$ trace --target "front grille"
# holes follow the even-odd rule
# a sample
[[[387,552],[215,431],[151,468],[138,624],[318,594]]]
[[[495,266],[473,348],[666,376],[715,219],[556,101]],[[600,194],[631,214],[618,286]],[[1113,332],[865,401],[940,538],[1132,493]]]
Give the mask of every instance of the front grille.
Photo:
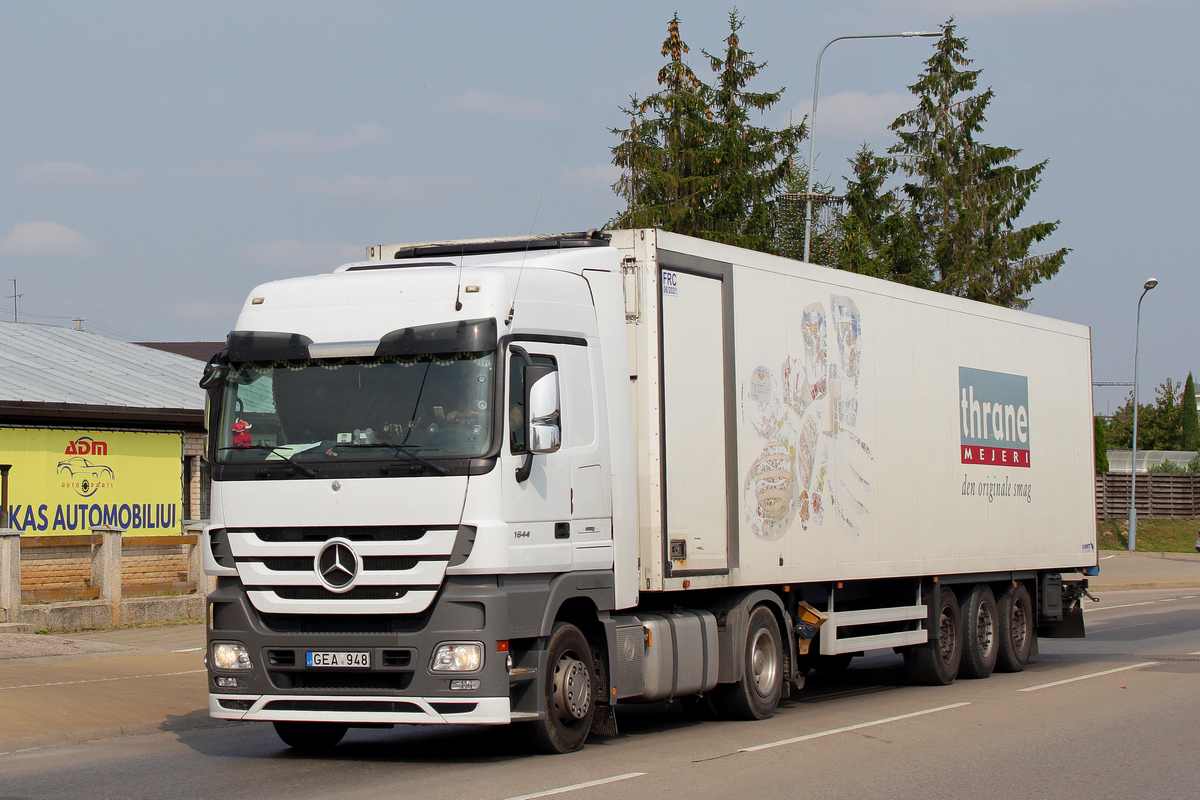
[[[418,614],[404,615],[388,614],[366,615],[331,614],[295,614],[257,613],[264,626],[275,633],[296,634],[381,634],[418,632],[424,629],[430,617],[430,611]]]
[[[266,703],[265,710],[292,711],[310,711],[314,712],[331,711],[362,713],[422,713],[420,706],[409,702],[381,701],[294,700],[277,700]]]
[[[295,651],[289,650],[277,650],[273,649],[268,651],[268,662],[273,666],[282,666],[287,667],[294,666],[296,661]]]
[[[343,593],[336,593],[317,586],[277,586],[271,588],[279,598],[290,600],[383,600],[398,599],[404,597],[408,591],[407,587],[379,586],[360,586]]]
[[[276,543],[301,542],[323,542],[333,538],[343,538],[353,541],[412,541],[421,539],[427,530],[423,527],[415,526],[321,526],[317,527],[290,527],[260,528],[253,531],[261,541]]]
[[[478,704],[474,703],[442,703],[434,702],[429,705],[438,713],[443,715],[467,713],[475,710]]]
[[[349,690],[356,691],[405,690],[411,684],[413,677],[412,672],[378,672],[343,670],[313,671],[299,672],[269,671],[268,676],[275,687],[282,690]]]

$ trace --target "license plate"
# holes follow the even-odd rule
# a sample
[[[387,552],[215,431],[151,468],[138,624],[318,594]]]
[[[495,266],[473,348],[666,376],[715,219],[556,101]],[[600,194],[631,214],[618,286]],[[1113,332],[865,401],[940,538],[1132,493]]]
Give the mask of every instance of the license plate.
[[[349,652],[345,651],[308,651],[306,655],[306,663],[308,667],[351,668],[370,668],[370,651]]]

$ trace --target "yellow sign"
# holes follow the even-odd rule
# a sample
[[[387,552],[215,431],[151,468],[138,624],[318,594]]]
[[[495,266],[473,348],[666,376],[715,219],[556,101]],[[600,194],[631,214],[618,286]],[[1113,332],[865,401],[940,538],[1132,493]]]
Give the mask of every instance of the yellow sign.
[[[126,531],[127,535],[162,535],[182,532],[182,438],[180,434],[52,429],[0,428],[0,463],[11,464],[9,495],[9,526],[25,533],[44,535],[89,533],[95,527],[112,526]]]

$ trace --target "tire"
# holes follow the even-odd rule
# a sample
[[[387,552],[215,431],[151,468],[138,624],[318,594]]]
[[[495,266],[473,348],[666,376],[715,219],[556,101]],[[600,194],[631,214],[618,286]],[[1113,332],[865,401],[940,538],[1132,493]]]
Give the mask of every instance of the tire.
[[[348,730],[348,725],[336,723],[314,722],[273,722],[277,734],[283,742],[298,751],[306,753],[321,753],[330,750],[340,742]]]
[[[948,685],[954,681],[960,668],[962,652],[962,630],[960,608],[953,591],[946,587],[940,587],[939,602],[934,616],[935,628],[930,631],[931,639],[927,643],[910,648],[904,652],[905,667],[911,680],[915,683],[923,685]]]
[[[572,752],[582,748],[587,738],[595,711],[595,674],[590,645],[580,630],[573,625],[560,622],[555,625],[549,640],[546,673],[542,678],[546,712],[546,718],[533,723],[532,730],[535,745],[541,752],[555,754]]]
[[[718,685],[714,693],[714,700],[723,717],[731,719],[756,720],[770,718],[778,706],[782,691],[784,676],[784,646],[777,620],[768,608],[759,605],[750,615],[743,658],[744,675],[737,683]]]
[[[998,637],[998,655],[995,670],[1003,672],[1019,672],[1023,670],[1030,657],[1036,634],[1034,613],[1028,589],[1022,582],[1014,586],[1009,586],[997,599]]]
[[[981,583],[974,586],[962,602],[961,608],[963,649],[959,677],[971,679],[983,679],[989,677],[996,666],[999,648],[999,616],[996,601],[990,586]]]

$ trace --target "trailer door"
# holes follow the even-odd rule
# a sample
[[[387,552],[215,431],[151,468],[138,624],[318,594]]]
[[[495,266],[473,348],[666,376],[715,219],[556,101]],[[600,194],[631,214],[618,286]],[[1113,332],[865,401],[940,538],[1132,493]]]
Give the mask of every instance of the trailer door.
[[[663,269],[660,279],[662,423],[664,518],[670,575],[727,571],[729,564],[728,537],[726,373],[722,278]]]

